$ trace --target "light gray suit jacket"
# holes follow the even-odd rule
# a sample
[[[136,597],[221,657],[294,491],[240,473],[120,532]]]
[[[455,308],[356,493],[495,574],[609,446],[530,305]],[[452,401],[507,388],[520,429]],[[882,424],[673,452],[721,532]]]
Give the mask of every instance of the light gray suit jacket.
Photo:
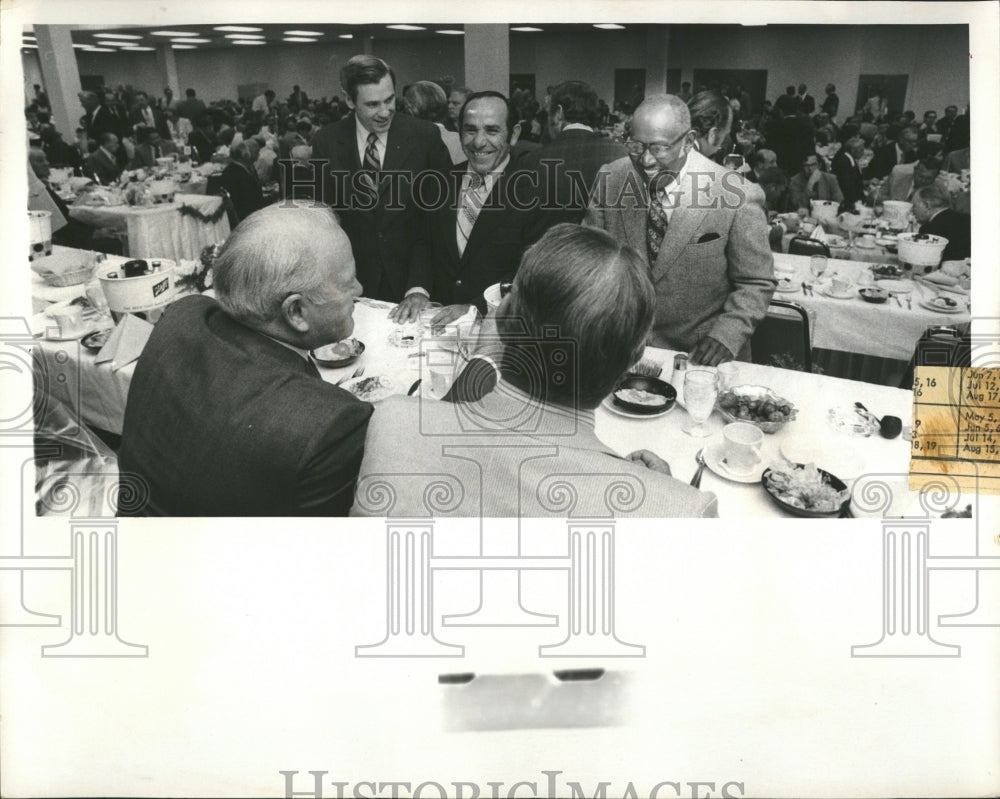
[[[411,397],[392,397],[377,405],[369,426],[352,515],[407,517],[521,517],[602,518],[645,517],[717,517],[716,495],[700,491],[671,477],[619,457],[594,435],[594,411],[577,411],[539,403],[501,379],[494,391],[473,403],[450,403]]]
[[[689,351],[707,334],[719,341],[735,355],[747,355],[750,336],[765,314],[776,285],[762,189],[692,150],[688,155],[686,175],[674,196],[677,202],[651,274],[657,293],[657,311],[650,342],[653,346]],[[600,227],[647,259],[646,230],[648,187],[634,169],[628,156],[603,167],[598,175],[584,224]]]

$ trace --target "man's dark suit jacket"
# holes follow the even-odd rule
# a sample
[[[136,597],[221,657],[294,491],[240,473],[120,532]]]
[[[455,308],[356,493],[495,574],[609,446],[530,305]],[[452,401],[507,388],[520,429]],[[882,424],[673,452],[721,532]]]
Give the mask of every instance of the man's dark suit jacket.
[[[946,208],[920,227],[920,232],[944,237],[948,240],[948,244],[942,254],[942,261],[963,259],[971,256],[971,216]]]
[[[154,106],[150,105],[153,116],[155,128],[163,139],[170,140],[170,132],[162,112]],[[129,132],[133,131],[136,125],[147,125],[146,120],[141,110],[137,105],[131,111],[129,115]]]
[[[864,185],[861,172],[857,165],[852,163],[844,151],[840,149],[832,160],[832,171],[837,180],[844,197],[842,207],[853,212],[856,201],[864,199]]]
[[[581,223],[588,206],[590,193],[597,173],[600,167],[627,155],[623,145],[593,132],[581,129],[563,130],[554,141],[526,154],[516,165],[517,170],[529,170],[536,175],[537,189],[535,196],[538,206],[530,226],[529,239],[535,241],[551,227],[562,222]]]
[[[886,178],[891,172],[893,167],[901,163],[909,163],[916,160],[915,153],[906,160],[900,162],[897,157],[896,142],[891,142],[876,152],[868,169],[868,177],[879,178]]]
[[[97,148],[86,160],[82,170],[85,176],[91,177],[103,185],[109,185],[115,182],[122,173],[122,169],[115,160],[110,159],[103,148]]]
[[[134,155],[132,161],[129,165],[129,169],[146,168],[155,168],[157,155],[155,154],[153,146],[147,143],[136,146]],[[177,153],[177,146],[169,139],[159,141],[158,145],[161,158]]]
[[[230,162],[223,171],[218,182],[229,192],[238,216],[241,221],[264,205],[261,185],[254,170],[253,174],[237,162]]]
[[[207,110],[204,102],[196,98],[191,99],[185,99],[180,101],[175,104],[175,110],[178,116],[189,119],[192,123],[196,123],[197,121]]]
[[[399,113],[394,115],[388,134],[386,149],[380,174],[383,178],[377,198],[359,181],[362,166],[357,143],[355,115],[351,115],[326,126],[313,136],[311,161],[322,161],[321,199],[337,211],[343,228],[350,238],[358,277],[366,297],[394,302],[402,301],[407,290],[417,286],[430,290],[433,274],[427,235],[430,213],[412,197],[412,181],[423,172],[430,176],[419,179],[428,204],[441,204],[447,174],[453,164],[437,127],[432,123]]]
[[[99,105],[93,112],[87,120],[86,129],[90,138],[100,143],[100,137],[105,133],[113,133],[120,138],[130,133],[124,119],[115,115],[104,105]]]
[[[138,362],[128,394],[119,460],[121,472],[138,475],[148,487],[148,504],[119,513],[125,515],[190,516],[251,516],[346,515],[350,507],[372,406],[321,379],[313,367],[297,353],[233,320],[214,299],[196,296],[179,299],[168,308],[156,326]]]
[[[194,148],[201,163],[206,163],[210,161],[214,153],[217,146],[217,139],[213,133],[210,137],[202,128],[196,128],[188,135],[188,145]]]
[[[496,283],[512,281],[522,255],[529,242],[529,229],[533,216],[530,208],[531,200],[526,181],[513,180],[516,169],[512,159],[497,181],[478,216],[463,254],[459,255],[456,236],[458,199],[457,192],[462,186],[462,175],[467,171],[467,162],[454,166],[448,179],[449,193],[447,206],[435,213],[432,225],[432,251],[435,270],[431,299],[445,305],[459,303],[476,305],[482,314],[486,312],[483,290]],[[513,208],[505,199],[514,199]]]

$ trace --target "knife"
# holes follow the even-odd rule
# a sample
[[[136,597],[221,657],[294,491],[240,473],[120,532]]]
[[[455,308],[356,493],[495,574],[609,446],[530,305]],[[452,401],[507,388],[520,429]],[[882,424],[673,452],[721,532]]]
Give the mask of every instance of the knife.
[[[419,388],[422,382],[422,378],[418,379],[412,384],[407,393],[407,396],[412,396]]]

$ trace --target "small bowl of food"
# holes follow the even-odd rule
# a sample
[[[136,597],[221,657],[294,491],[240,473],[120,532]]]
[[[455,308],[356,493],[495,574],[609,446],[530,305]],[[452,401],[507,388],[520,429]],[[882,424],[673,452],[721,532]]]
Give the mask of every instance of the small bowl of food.
[[[901,266],[892,264],[875,264],[871,266],[871,271],[876,278],[898,278],[902,276],[904,271]]]
[[[881,304],[886,302],[889,295],[887,291],[883,289],[875,287],[867,287],[859,289],[859,293],[863,300],[870,303]]]
[[[728,422],[746,422],[756,426],[766,433],[774,433],[796,417],[798,411],[791,402],[779,396],[765,386],[743,385],[734,387],[720,393],[716,405],[722,417]]]
[[[332,344],[326,345],[316,349],[311,352],[313,358],[320,365],[327,368],[342,368],[355,362],[365,351],[365,344],[356,338],[351,338]]]
[[[835,518],[841,515],[849,505],[851,496],[846,484],[834,475],[811,464],[793,464],[789,463],[768,468],[762,473],[761,482],[770,499],[780,508],[794,516],[806,518]]]
[[[671,409],[676,402],[677,394],[673,386],[658,378],[633,374],[625,377],[613,393],[613,404],[632,413],[643,415],[654,415],[664,413]]]

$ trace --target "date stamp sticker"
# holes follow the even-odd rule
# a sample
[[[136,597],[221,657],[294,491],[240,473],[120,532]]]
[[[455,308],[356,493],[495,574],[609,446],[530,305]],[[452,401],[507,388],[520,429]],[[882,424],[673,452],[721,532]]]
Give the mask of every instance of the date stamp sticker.
[[[911,439],[910,490],[919,490],[943,476],[950,476],[964,489],[986,494],[1000,494],[1000,368],[919,366],[915,369],[913,389],[913,426]]]

